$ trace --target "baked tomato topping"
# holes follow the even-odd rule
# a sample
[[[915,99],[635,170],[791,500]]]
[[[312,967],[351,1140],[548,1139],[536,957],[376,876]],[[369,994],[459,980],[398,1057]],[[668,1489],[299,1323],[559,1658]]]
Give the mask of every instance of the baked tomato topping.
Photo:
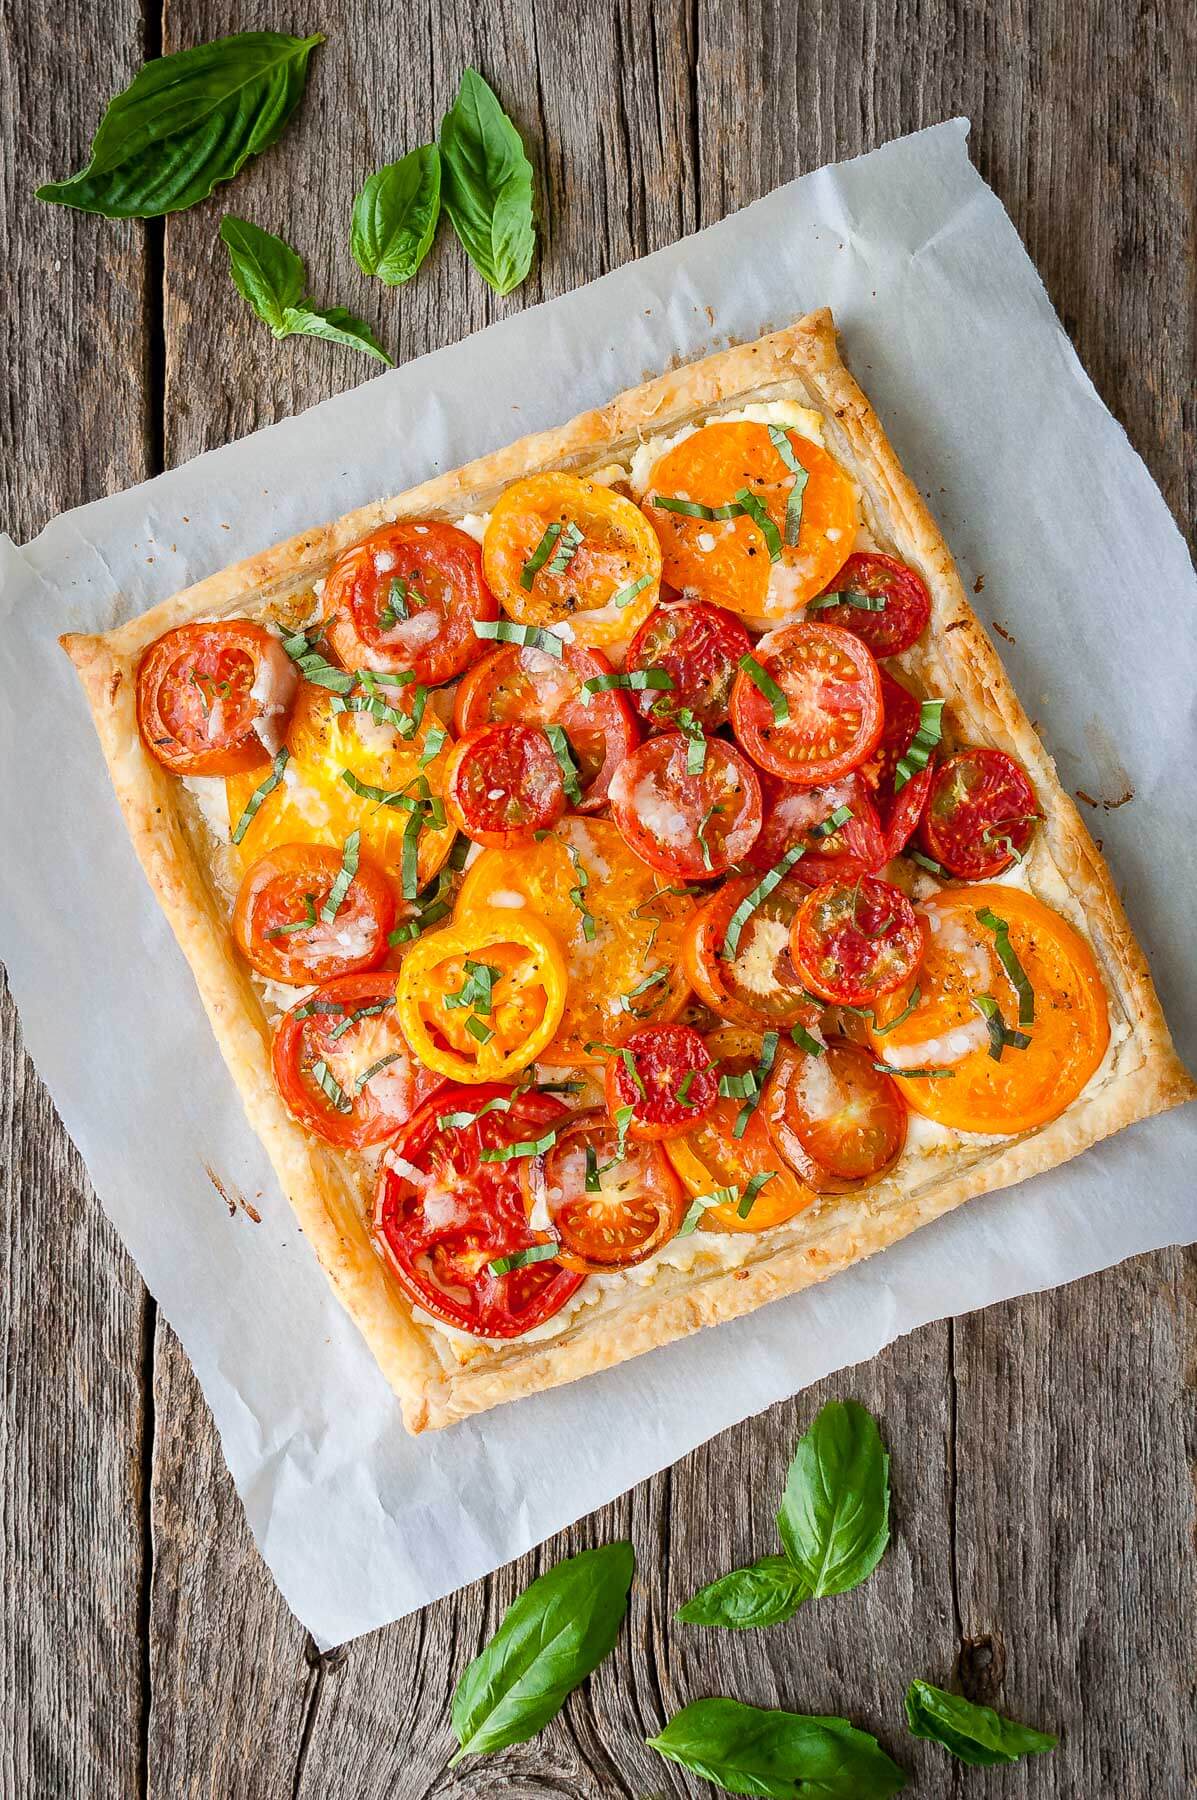
[[[567,643],[559,659],[534,646],[505,645],[476,665],[458,687],[453,727],[460,736],[482,725],[518,722],[526,725],[559,726],[566,732],[568,746],[578,770],[581,800],[570,800],[573,811],[592,812],[606,803],[610,781],[617,767],[640,742],[640,729],[626,697],[620,691],[583,692],[583,683],[612,673],[612,666],[602,652]]]
[[[892,557],[878,553],[857,553],[850,556],[816,604],[819,619],[850,631],[866,643],[876,658],[895,656],[910,648],[922,634],[930,620],[931,600],[925,584],[912,568]],[[847,597],[835,605],[824,604],[834,593]]]
[[[901,783],[897,766],[909,750],[920,727],[921,708],[919,700],[885,670],[880,671],[884,724],[877,746],[859,773],[870,787],[885,840],[886,860],[900,853],[912,835],[921,816],[934,775],[933,760]]]
[[[695,593],[748,617],[786,618],[825,587],[844,560],[857,530],[857,503],[854,485],[824,449],[791,429],[779,434],[787,448],[783,455],[765,424],[740,421],[710,424],[674,445],[654,466],[642,504],[662,545],[664,579],[677,589]],[[796,478],[791,463],[798,465],[802,515],[795,543],[786,518]],[[771,527],[765,531],[757,519],[762,511]],[[661,504],[680,501],[681,509]]]
[[[850,880],[883,867],[890,857],[869,786],[860,773],[855,772],[824,788],[804,789],[766,774],[760,778],[764,797],[764,818],[761,834],[744,862],[747,869],[763,875],[797,845],[805,852],[791,869],[796,880],[809,887],[831,880]]]
[[[706,732],[713,732],[728,722],[731,691],[741,657],[749,653],[752,644],[741,621],[723,608],[698,601],[677,600],[656,607],[633,638],[626,655],[626,670],[663,669],[673,682],[670,690],[638,689],[633,696],[640,715],[651,724],[666,728],[686,714]]]
[[[540,628],[565,621],[581,642],[592,645],[624,640],[650,612],[658,593],[662,558],[656,537],[633,502],[601,484],[568,474],[550,473],[514,482],[496,502],[485,532],[483,554],[486,577],[506,613],[518,622]]]
[[[553,1249],[552,1237],[527,1222],[521,1171],[529,1146],[554,1133],[566,1110],[553,1096],[497,1085],[477,1087],[444,1087],[415,1114],[384,1158],[375,1195],[374,1232],[385,1259],[409,1298],[424,1311],[476,1337],[514,1339],[554,1315],[577,1290],[584,1277],[544,1251]]]
[[[357,1149],[387,1140],[405,1123],[421,1100],[440,1085],[440,1078],[421,1066],[405,1041],[395,1005],[395,974],[381,971],[371,974],[356,974],[325,982],[281,1017],[273,1041],[273,1067],[280,1094],[298,1121],[333,1146]]]
[[[655,1143],[620,1135],[610,1119],[598,1108],[575,1114],[567,1125],[557,1131],[555,1143],[524,1165],[527,1212],[531,1226],[555,1233],[560,1245],[559,1262],[578,1272],[607,1272],[640,1264],[673,1237],[682,1221],[685,1193],[662,1149]]]
[[[896,992],[916,973],[923,954],[925,930],[909,900],[896,886],[874,877],[863,877],[854,883],[827,883],[811,891],[794,918],[790,949],[799,975],[811,990],[832,1004],[866,1006],[879,996]]]
[[[935,772],[920,824],[920,839],[928,854],[955,875],[972,882],[1000,874],[1022,859],[1030,844],[1039,815],[1034,788],[1020,763],[1000,749],[970,747],[943,758]]]
[[[610,797],[615,820],[629,844],[646,863],[670,877],[684,881],[714,880],[748,852],[760,832],[762,805],[760,782],[751,764],[738,750],[719,739],[708,740],[702,771],[693,774],[687,766],[688,743],[681,733],[672,732],[649,740],[622,764],[611,784]]]
[[[870,1051],[844,1039],[830,1038],[819,1057],[789,1045],[782,1045],[761,1104],[767,1126],[779,1150],[804,1183],[819,1193],[849,1191],[879,1178],[894,1164],[904,1148],[907,1130],[907,1109],[896,1082],[875,1067]]]
[[[683,946],[684,966],[692,987],[711,1009],[727,1019],[747,1025],[787,1027],[816,1020],[821,1009],[810,1001],[791,956],[791,927],[806,890],[785,878],[743,917],[743,908],[758,885],[758,877],[731,877],[701,905],[689,921]]]
[[[515,844],[551,827],[565,813],[566,797],[562,769],[542,727],[519,724],[480,725],[457,742],[449,754],[444,781],[445,810],[452,824],[475,842],[489,847]]]
[[[147,750],[166,768],[178,776],[220,776],[266,765],[281,744],[281,725],[296,692],[297,672],[278,639],[265,629],[244,619],[185,625],[169,631],[149,646],[138,665],[136,698],[138,727]]]
[[[353,837],[339,853],[327,847],[310,844],[283,844],[257,861],[248,871],[238,892],[231,923],[234,940],[251,967],[268,979],[299,986],[374,967],[384,959],[395,914],[394,896],[385,874],[361,854]]]
[[[753,670],[743,669],[736,679],[731,702],[731,722],[736,738],[752,758],[769,772],[802,787],[823,787],[862,764],[874,749],[883,727],[880,673],[870,651],[859,639],[835,626],[803,621],[771,632],[756,644]]]
[[[402,521],[382,528],[341,555],[327,578],[322,598],[325,640],[345,668],[412,673],[418,683],[435,686],[460,676],[481,654],[483,645],[472,629],[473,621],[495,620],[500,610],[483,577],[480,545],[464,531],[446,523]]]
[[[606,1062],[605,1095],[612,1119],[624,1108],[631,1108],[627,1129],[630,1136],[647,1140],[663,1139],[685,1131],[711,1110],[718,1096],[718,1076],[701,1035],[689,1025],[669,1024],[646,1026],[632,1032]]]

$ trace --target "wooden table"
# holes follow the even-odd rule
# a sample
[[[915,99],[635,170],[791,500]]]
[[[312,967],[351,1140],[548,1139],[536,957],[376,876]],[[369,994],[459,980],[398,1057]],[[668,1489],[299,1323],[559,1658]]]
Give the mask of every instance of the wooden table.
[[[29,1063],[8,996],[0,1022],[0,1153],[5,1190],[0,1328],[4,1364],[0,1792],[11,1795],[417,1800],[420,1795],[638,1796],[709,1793],[642,1746],[669,1711],[706,1692],[848,1716],[878,1733],[926,1796],[1177,1796],[1194,1792],[1197,1599],[1194,1493],[1197,1254],[1164,1251],[1072,1287],[932,1327],[715,1441],[513,1567],[347,1649],[321,1656],[286,1610],[252,1544],[195,1377],[109,1225]],[[275,343],[233,294],[215,228],[227,207],[282,233],[304,253],[318,297],[362,311],[407,359],[708,224],[798,173],[959,112],[972,116],[974,159],[1010,209],[1082,358],[1183,521],[1197,498],[1193,269],[1197,14],[1185,0],[1077,6],[1058,0],[709,4],[707,0],[506,0],[416,8],[343,0],[312,8],[183,0],[145,21],[138,0],[64,0],[57,8],[21,7],[1,35],[6,527],[20,541],[60,510],[127,485],[368,377],[365,359],[316,342]],[[37,204],[33,184],[81,166],[103,103],[150,56],[242,27],[325,31],[303,107],[281,144],[205,205],[163,223],[120,225]],[[472,275],[447,231],[420,279],[396,295],[360,278],[346,247],[349,204],[364,174],[430,136],[467,61],[486,71],[521,127],[538,172],[544,248],[525,290],[501,303]],[[793,1441],[819,1401],[851,1393],[878,1412],[893,1453],[897,1541],[869,1584],[767,1633],[723,1634],[673,1625],[671,1611],[702,1581],[771,1547],[771,1517]],[[562,1552],[626,1533],[640,1560],[629,1625],[613,1658],[538,1741],[448,1775],[451,1685],[518,1588]],[[900,1695],[921,1674],[1064,1735],[1058,1753],[1005,1772],[967,1772],[903,1732]]]

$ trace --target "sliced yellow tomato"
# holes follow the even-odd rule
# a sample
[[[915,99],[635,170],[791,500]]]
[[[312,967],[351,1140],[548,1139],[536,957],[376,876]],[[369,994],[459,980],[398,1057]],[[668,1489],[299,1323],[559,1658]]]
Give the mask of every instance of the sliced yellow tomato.
[[[561,1024],[545,1060],[552,1063],[585,1064],[603,1061],[601,1054],[586,1050],[589,1043],[617,1044],[641,1023],[673,1020],[687,1001],[688,986],[679,950],[694,901],[657,875],[629,849],[614,823],[571,816],[560,822],[551,836],[511,849],[488,849],[468,868],[456,904],[456,917],[465,924],[477,907],[527,907],[545,920],[564,950],[570,985]]]
[[[580,642],[598,646],[630,637],[649,614],[658,596],[662,555],[657,537],[635,504],[607,487],[572,475],[552,473],[517,481],[506,489],[492,511],[483,542],[483,564],[487,582],[506,613],[518,622],[539,627],[567,621]]]
[[[408,1043],[424,1066],[455,1081],[471,1083],[501,1081],[517,1073],[542,1054],[557,1029],[565,1003],[566,973],[563,952],[549,929],[529,911],[482,907],[419,939],[405,955],[398,979],[396,1001],[399,1020]]]
[[[1050,907],[1020,888],[985,884],[945,889],[921,906],[929,927],[926,952],[917,977],[918,1003],[902,1018],[902,994],[876,1008],[872,1040],[877,1056],[897,1075],[910,1108],[948,1127],[991,1134],[1023,1132],[1052,1120],[1075,1100],[1104,1057],[1109,1038],[1107,997],[1092,952],[1076,931]],[[999,932],[977,916],[980,912],[1008,927],[1008,942],[1033,992],[1033,1021],[1019,1024],[1019,991],[999,956]],[[998,1048],[986,1014],[995,1007],[1004,1032],[1017,1032],[1028,1041]],[[947,1071],[932,1077],[901,1073],[918,1067]]]

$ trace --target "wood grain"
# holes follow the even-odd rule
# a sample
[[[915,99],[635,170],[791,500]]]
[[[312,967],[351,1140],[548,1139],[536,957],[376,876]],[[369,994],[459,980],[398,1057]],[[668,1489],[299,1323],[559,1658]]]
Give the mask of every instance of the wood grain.
[[[948,1682],[1063,1736],[1055,1756],[966,1778],[970,1796],[1179,1796],[1193,1791],[1197,1551],[1194,1504],[1197,1253],[1167,1251],[1069,1288],[933,1327],[728,1433],[510,1568],[342,1651],[320,1658],[283,1606],[251,1542],[194,1375],[165,1327],[153,1332],[152,1392],[140,1392],[138,1289],[33,1078],[20,1063],[11,1024],[3,1041],[4,1147],[14,1199],[6,1211],[9,1436],[5,1444],[4,1792],[191,1795],[422,1800],[424,1796],[672,1796],[710,1793],[642,1745],[673,1709],[705,1692],[847,1715],[876,1733],[934,1800],[965,1792],[960,1769],[901,1729],[901,1694],[913,1674]],[[1181,2],[1069,7],[1060,0],[817,0],[813,7],[706,0],[510,0],[399,10],[372,0],[329,0],[314,23],[274,1],[173,0],[161,24],[167,50],[247,26],[326,30],[303,107],[281,143],[206,204],[165,225],[159,321],[138,230],[53,216],[55,250],[17,193],[16,266],[45,280],[55,257],[56,305],[10,329],[9,367],[24,371],[4,421],[39,483],[12,514],[26,531],[59,506],[140,472],[138,456],[177,462],[369,377],[374,366],[354,352],[303,340],[277,345],[234,295],[215,230],[226,209],[280,232],[305,255],[313,294],[367,316],[398,360],[417,355],[676,239],[802,171],[961,111],[973,117],[972,155],[1010,210],[1088,367],[1185,524],[1197,499],[1192,141],[1197,131],[1197,13]],[[467,61],[486,72],[523,131],[537,170],[543,248],[524,291],[496,300],[445,232],[417,281],[395,293],[363,279],[347,252],[348,209],[365,173],[431,136]],[[877,1412],[894,1457],[895,1545],[869,1584],[767,1633],[727,1634],[674,1624],[673,1610],[713,1574],[774,1548],[772,1517],[795,1439],[823,1398],[850,1393]],[[639,1569],[628,1626],[614,1655],[536,1743],[449,1773],[448,1698],[457,1675],[528,1578],[564,1553],[622,1535],[636,1543]],[[19,168],[50,173],[22,80],[58,70],[56,42],[87,44],[66,108],[81,151],[94,107],[137,51],[137,22],[108,0],[104,30],[68,0],[52,35],[23,20],[15,33]],[[140,1531],[118,1472],[139,1472],[140,1418],[153,1419],[153,1561],[144,1634],[138,1630]],[[164,350],[160,426],[142,398],[159,322]],[[114,414],[96,360],[136,397],[136,418]],[[36,1349],[45,1332],[71,1345],[78,1382]],[[51,1309],[36,1265],[54,1245]],[[139,1777],[138,1708],[145,1725],[144,1784]],[[54,1651],[81,1643],[77,1666]]]

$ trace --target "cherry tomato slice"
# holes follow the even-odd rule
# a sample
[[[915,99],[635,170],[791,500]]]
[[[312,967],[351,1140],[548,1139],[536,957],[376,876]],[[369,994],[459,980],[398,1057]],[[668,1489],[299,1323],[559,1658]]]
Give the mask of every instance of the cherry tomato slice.
[[[732,692],[731,721],[736,738],[753,759],[768,771],[801,787],[823,787],[863,763],[878,742],[883,724],[880,674],[872,654],[859,639],[835,626],[801,621],[770,633],[756,643],[755,660],[780,691],[778,711],[746,671],[739,674]]]
[[[754,873],[765,874],[795,845],[804,845],[805,853],[791,869],[795,879],[809,887],[831,880],[853,880],[859,875],[879,870],[890,858],[869,787],[858,771],[840,781],[818,789],[800,788],[767,775],[761,777],[765,806],[762,832],[743,864]],[[832,829],[826,829],[831,818],[847,809],[851,816]]]
[[[498,619],[499,608],[483,577],[480,545],[465,532],[447,523],[400,521],[378,530],[340,556],[326,580],[322,601],[326,641],[346,668],[413,673],[418,683],[435,686],[459,677],[482,653],[484,645],[472,630],[472,622]]]
[[[648,1025],[630,1034],[619,1051],[608,1059],[605,1082],[606,1103],[613,1119],[621,1108],[632,1107],[628,1135],[652,1141],[684,1132],[710,1110],[718,1096],[718,1078],[701,1035],[690,1026],[678,1024]]]
[[[224,622],[184,625],[167,632],[147,647],[137,671],[137,720],[143,743],[156,760],[177,776],[228,775],[266,764],[281,744],[280,721],[291,705],[297,686],[297,671],[275,636],[262,627],[243,619]]]
[[[291,1008],[278,1023],[273,1045],[273,1068],[281,1096],[299,1122],[327,1142],[341,1148],[360,1148],[389,1139],[406,1121],[419,1103],[440,1084],[440,1077],[427,1071],[410,1052],[395,1009],[395,975],[381,971],[342,977],[322,984],[315,992]]]
[[[822,1008],[812,1004],[791,958],[791,928],[806,890],[785,879],[757,905],[740,928],[731,960],[724,957],[730,920],[757,884],[756,876],[732,878],[700,906],[690,920],[683,943],[683,962],[691,985],[708,1006],[723,1017],[744,1025],[781,1026],[815,1022]]]
[[[526,1203],[530,1225],[555,1232],[561,1244],[559,1263],[572,1270],[600,1273],[630,1267],[642,1262],[676,1235],[684,1214],[685,1192],[663,1150],[655,1143],[628,1137],[621,1149],[617,1129],[598,1108],[578,1113],[558,1134],[553,1147],[525,1164]]]
[[[738,750],[718,739],[707,740],[704,766],[700,774],[687,772],[688,741],[678,731],[648,740],[622,764],[611,784],[610,795],[614,818],[629,845],[647,864],[674,878],[689,881],[715,880],[750,850],[760,830],[762,804],[759,780],[751,764]]]
[[[335,886],[339,885],[345,854],[323,846],[296,843],[280,846],[259,859],[248,871],[239,890],[231,922],[232,935],[246,961],[268,980],[303,985],[374,967],[384,959],[395,914],[394,896],[387,878],[377,866],[358,853],[356,869],[330,919],[322,916]]]
[[[953,874],[967,880],[982,880],[1001,873],[1026,854],[1039,815],[1034,789],[1021,764],[1006,753],[995,748],[969,748],[945,757],[937,767],[920,823],[920,839],[927,853]]]
[[[818,1193],[850,1191],[879,1178],[896,1162],[905,1145],[908,1117],[906,1104],[897,1083],[874,1067],[874,1053],[845,1039],[829,1038],[822,1054],[817,1057],[783,1043],[759,1106],[777,1147],[803,1182]]]
[[[794,919],[790,948],[796,967],[808,987],[831,1003],[862,1006],[903,986],[916,973],[924,951],[925,931],[909,900],[897,887],[874,877],[864,877],[855,883],[828,883],[811,891]]]
[[[882,611],[872,611],[844,602],[830,607],[818,606],[818,619],[852,632],[867,645],[876,658],[895,656],[910,648],[922,634],[930,620],[931,600],[926,585],[913,569],[893,557],[878,553],[856,553],[849,557],[824,593],[850,593],[885,601]]]
[[[458,686],[453,726],[460,736],[484,724],[560,725],[566,732],[579,775],[582,797],[571,809],[589,814],[606,804],[610,781],[620,763],[637,747],[641,733],[626,696],[617,690],[586,695],[583,682],[613,672],[603,652],[568,643],[559,659],[533,646],[506,645],[476,665]]]
[[[552,1242],[546,1233],[532,1229],[527,1222],[521,1173],[522,1156],[493,1160],[489,1154],[536,1141],[557,1127],[566,1110],[553,1096],[496,1084],[470,1087],[445,1086],[418,1110],[382,1161],[375,1198],[374,1233],[386,1260],[408,1297],[424,1311],[480,1338],[514,1339],[554,1315],[580,1287],[583,1277],[554,1258],[523,1263],[501,1273],[492,1264]],[[462,1113],[478,1116],[467,1126],[447,1122]],[[482,1112],[494,1100],[501,1108]]]
[[[713,732],[728,722],[730,695],[740,658],[751,651],[750,637],[739,619],[721,607],[695,601],[682,601],[657,606],[639,629],[628,648],[625,665],[628,670],[664,669],[674,683],[671,690],[638,690],[633,699],[641,716],[651,724],[667,726],[677,723],[679,711],[686,708],[704,731]]]
[[[898,763],[909,749],[920,725],[920,701],[883,668],[881,678],[884,726],[876,747],[859,772],[871,790],[885,841],[885,861],[900,853],[915,830],[925,804],[933,776],[933,763],[917,771],[900,787],[896,786]]]
[[[562,769],[544,731],[540,727],[516,724],[484,725],[466,734],[452,747],[446,768],[444,792],[445,809],[451,823],[477,843],[498,848],[531,838],[535,832],[549,829],[565,813],[566,799]]]

